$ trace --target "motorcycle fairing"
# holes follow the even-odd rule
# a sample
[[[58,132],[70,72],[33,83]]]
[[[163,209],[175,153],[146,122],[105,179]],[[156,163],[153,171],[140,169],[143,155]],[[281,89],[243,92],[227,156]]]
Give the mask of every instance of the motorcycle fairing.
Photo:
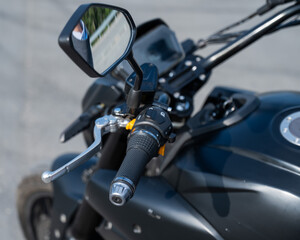
[[[178,172],[179,180],[173,183],[177,188],[179,193],[208,220],[225,239],[298,239],[300,234],[299,222],[300,218],[300,163],[299,159],[300,147],[293,144],[284,139],[280,133],[280,122],[292,113],[300,111],[300,93],[294,92],[278,92],[265,94],[259,96],[260,105],[257,109],[242,121],[231,126],[208,134],[182,149],[176,157],[175,163],[170,167],[169,172]]]
[[[74,170],[53,182],[53,206],[51,228],[51,239],[63,239],[63,237],[67,227],[69,226],[75,213],[83,198],[85,189],[85,184],[82,180],[81,177],[84,170],[92,166],[97,160],[96,158],[92,158],[92,159],[83,164],[76,168]],[[66,154],[59,157],[54,161],[52,166],[52,170],[56,169],[60,167],[71,160],[79,154]],[[65,217],[66,221],[62,221],[62,215],[66,216]],[[53,236],[55,233],[55,231],[60,233],[59,235]]]
[[[113,223],[113,227],[117,228],[128,239],[195,239],[223,239],[211,225],[190,205],[161,177],[141,177],[134,196],[125,206],[119,207],[112,205],[108,199],[110,183],[117,172],[110,170],[100,170],[93,175],[87,186],[86,192],[86,196],[90,205],[101,215],[108,221]],[[135,233],[134,229],[138,226],[141,230],[139,233]]]

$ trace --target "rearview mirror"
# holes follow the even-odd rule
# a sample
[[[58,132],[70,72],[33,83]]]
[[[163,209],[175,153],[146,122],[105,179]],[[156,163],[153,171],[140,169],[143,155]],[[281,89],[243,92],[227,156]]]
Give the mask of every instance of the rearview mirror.
[[[103,77],[121,62],[130,53],[136,34],[136,27],[130,15],[126,10],[121,8],[103,4],[86,4],[80,6],[71,17],[59,37],[59,45],[76,64],[91,77]]]

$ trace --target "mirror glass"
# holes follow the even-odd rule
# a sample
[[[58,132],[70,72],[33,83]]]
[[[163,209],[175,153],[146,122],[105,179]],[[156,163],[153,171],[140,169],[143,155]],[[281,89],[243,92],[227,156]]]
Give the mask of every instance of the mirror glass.
[[[117,62],[126,52],[126,50],[132,39],[132,30],[125,16],[122,12],[111,8],[100,6],[90,6],[74,28],[71,35],[72,42],[75,50],[95,71],[102,75],[103,75],[114,66]]]

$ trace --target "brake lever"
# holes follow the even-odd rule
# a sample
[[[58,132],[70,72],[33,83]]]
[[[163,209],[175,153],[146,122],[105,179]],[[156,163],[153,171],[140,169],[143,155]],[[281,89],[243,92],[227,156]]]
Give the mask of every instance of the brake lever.
[[[94,136],[95,140],[86,150],[66,164],[59,168],[53,171],[45,171],[41,177],[43,182],[49,183],[69,172],[81,164],[93,157],[101,148],[102,136],[110,132],[115,132],[121,128],[125,128],[130,121],[130,120],[115,116],[109,115],[96,119],[95,123],[94,132]]]

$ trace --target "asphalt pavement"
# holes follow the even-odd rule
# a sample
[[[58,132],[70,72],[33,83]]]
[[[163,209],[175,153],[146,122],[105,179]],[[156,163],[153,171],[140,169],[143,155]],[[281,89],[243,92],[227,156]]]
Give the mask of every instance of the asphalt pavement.
[[[88,87],[94,81],[87,76],[74,64],[68,58],[58,46],[57,39],[64,25],[79,4],[88,2],[75,0],[13,0],[0,2],[0,84],[0,151],[1,155],[0,164],[0,227],[1,239],[23,239],[16,215],[15,196],[17,185],[20,181],[31,169],[41,164],[49,165],[54,158],[62,153],[83,151],[85,147],[82,137],[79,136],[64,144],[58,142],[60,132],[79,115],[81,110],[80,105],[82,97]],[[227,61],[214,70],[210,82],[197,94],[195,101],[198,109],[202,100],[214,86],[219,85],[239,87],[259,92],[283,90],[300,90],[299,80],[300,72],[299,54],[300,50],[299,40],[300,36],[299,28],[295,27],[265,37],[233,58]],[[226,25],[243,17],[255,10],[263,4],[263,0],[242,1],[234,0],[201,0],[167,1],[155,0],[150,1],[140,0],[105,0],[109,4],[113,4],[126,8],[131,14],[137,24],[158,17],[163,18],[175,32],[180,41],[189,38],[196,40],[205,37]],[[205,56],[215,48],[210,48],[198,53]],[[254,23],[263,18],[258,18]]]

